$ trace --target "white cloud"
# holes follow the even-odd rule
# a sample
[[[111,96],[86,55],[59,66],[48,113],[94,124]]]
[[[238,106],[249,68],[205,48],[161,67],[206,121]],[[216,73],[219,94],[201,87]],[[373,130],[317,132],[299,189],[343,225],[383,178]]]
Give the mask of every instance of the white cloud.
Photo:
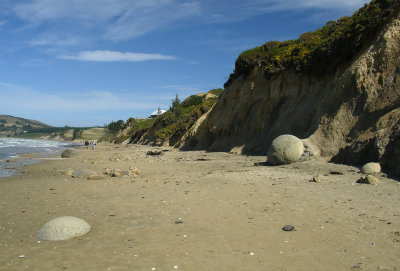
[[[170,56],[159,54],[151,54],[128,52],[121,52],[105,50],[98,50],[94,51],[83,51],[78,53],[74,55],[61,55],[60,58],[64,59],[84,61],[103,62],[137,62],[153,60],[172,60],[176,58],[174,56]]]
[[[57,34],[53,33],[47,33],[41,35],[35,39],[32,40],[27,43],[31,46],[49,46],[66,47],[78,45],[84,42],[84,39],[80,38],[76,36],[72,36],[60,38]]]
[[[160,88],[165,89],[177,91],[183,92],[194,93],[198,93],[202,91],[198,88],[194,87],[189,87],[181,85],[162,85],[164,86],[160,86]]]

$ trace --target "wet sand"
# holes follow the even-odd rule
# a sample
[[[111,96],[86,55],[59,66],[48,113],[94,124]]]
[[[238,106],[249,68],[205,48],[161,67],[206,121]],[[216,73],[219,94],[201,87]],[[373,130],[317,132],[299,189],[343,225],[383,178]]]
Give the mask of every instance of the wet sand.
[[[100,145],[95,150],[79,149],[79,156],[69,159],[48,159],[40,163],[21,167],[19,176],[0,179],[0,270],[217,270],[400,270],[400,182],[381,174],[375,175],[380,181],[379,186],[355,183],[362,175],[356,167],[327,163],[327,159],[321,158],[294,164],[274,167],[265,165],[265,156],[246,156],[224,153],[208,153],[203,151],[183,152],[170,148],[156,148],[138,145]],[[66,215],[75,216],[85,220],[93,227],[87,235],[64,241],[40,241],[35,236],[40,227],[53,218]],[[99,180],[90,180],[63,175],[60,171],[68,168],[93,170],[102,174],[107,168],[126,171],[135,166],[141,171],[139,176],[105,177]],[[150,150],[166,150],[159,156],[145,155]],[[315,175],[322,175],[322,183],[308,182]],[[294,225],[294,231],[288,232],[281,230],[285,224]]]

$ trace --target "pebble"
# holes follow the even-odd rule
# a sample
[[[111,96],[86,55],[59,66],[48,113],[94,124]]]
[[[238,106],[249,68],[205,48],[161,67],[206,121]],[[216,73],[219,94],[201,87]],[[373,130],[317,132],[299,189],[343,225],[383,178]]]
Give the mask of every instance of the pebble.
[[[320,183],[322,181],[322,177],[323,176],[319,175],[317,176],[311,177],[313,178],[308,181],[310,182]]]
[[[293,231],[294,230],[294,226],[290,225],[286,225],[281,229],[284,231]]]

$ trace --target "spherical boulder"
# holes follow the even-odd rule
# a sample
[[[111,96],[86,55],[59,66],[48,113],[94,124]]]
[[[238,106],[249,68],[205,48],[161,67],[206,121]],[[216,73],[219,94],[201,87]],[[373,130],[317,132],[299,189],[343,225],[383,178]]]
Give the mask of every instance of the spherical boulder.
[[[79,152],[73,149],[68,149],[64,150],[61,154],[61,157],[64,158],[70,158],[75,157],[79,155]]]
[[[294,163],[299,161],[304,152],[304,145],[302,141],[298,138],[292,135],[285,134],[287,135],[282,135],[274,139],[268,151],[268,162],[274,165],[278,165]]]
[[[365,174],[381,173],[381,167],[379,163],[371,162],[366,164],[361,168],[361,172]]]
[[[83,220],[75,217],[69,216],[62,216],[64,217],[59,217],[52,220],[43,225],[37,233],[37,238],[43,240],[55,241],[72,239],[72,238],[83,235],[87,233],[91,230],[91,226]]]

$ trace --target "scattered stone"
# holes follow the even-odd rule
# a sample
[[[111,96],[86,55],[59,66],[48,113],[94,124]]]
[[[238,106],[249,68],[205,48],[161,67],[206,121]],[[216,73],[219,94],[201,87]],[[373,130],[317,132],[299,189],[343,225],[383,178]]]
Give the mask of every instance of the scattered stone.
[[[37,238],[43,240],[56,241],[63,240],[67,240],[79,236],[81,236],[87,233],[91,230],[91,226],[83,220],[75,217],[69,216],[62,216],[64,217],[59,217],[52,220],[48,222],[43,226],[40,229],[37,234]]]
[[[313,178],[308,181],[313,182],[320,183],[323,179],[321,175],[316,176],[312,177]]]
[[[110,161],[120,162],[121,161],[129,161],[134,159],[132,157],[128,155],[129,156],[126,156],[112,157],[111,156]]]
[[[112,177],[118,177],[122,176],[122,173],[121,172],[117,170],[113,170],[110,175]]]
[[[147,154],[148,155],[154,156],[161,155],[164,153],[161,151],[148,151]]]
[[[72,176],[72,177],[77,178],[87,178],[90,176],[88,175],[93,175],[97,174],[96,172],[88,169],[80,169],[76,170]]]
[[[140,170],[136,168],[130,168],[130,173],[137,176],[138,175],[140,175]]]
[[[344,173],[337,171],[330,171],[330,174],[333,175],[344,175]]]
[[[373,176],[371,175],[365,175],[367,176],[362,176],[358,181],[357,179],[357,183],[366,184],[371,184],[375,185],[379,184],[379,180]]]
[[[298,138],[292,135],[282,135],[274,139],[268,151],[268,162],[274,165],[278,165],[294,163],[299,161],[305,150],[303,142]]]
[[[361,168],[361,172],[365,174],[381,173],[381,167],[379,163],[371,162],[366,164]]]
[[[65,169],[59,172],[63,175],[68,176],[73,176],[75,171],[73,170],[75,169],[70,168],[66,168],[68,169]]]
[[[61,157],[64,158],[70,158],[75,157],[79,155],[79,152],[77,150],[71,149],[66,149],[68,150],[64,150],[61,154]]]
[[[94,174],[89,174],[87,178],[87,180],[100,180],[104,179],[104,176],[102,175],[100,175],[96,173]]]
[[[106,170],[105,168],[104,174],[111,175],[111,174],[113,170],[108,168]]]
[[[290,225],[286,225],[281,229],[284,231],[293,231],[294,230],[294,226]]]
[[[392,269],[391,267],[385,266],[378,266],[378,268],[376,269],[381,270],[392,271],[397,269]]]
[[[179,220],[175,221],[175,224],[182,224],[184,222],[182,220]]]

